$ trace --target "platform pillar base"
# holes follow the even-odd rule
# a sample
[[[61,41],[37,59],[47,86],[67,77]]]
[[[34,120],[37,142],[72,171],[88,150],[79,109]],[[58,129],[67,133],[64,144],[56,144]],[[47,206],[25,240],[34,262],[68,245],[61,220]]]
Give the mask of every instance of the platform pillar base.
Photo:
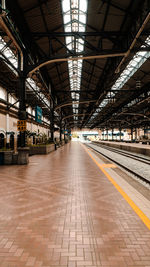
[[[29,148],[27,147],[20,148],[22,147],[18,148],[18,165],[25,165],[29,163]]]

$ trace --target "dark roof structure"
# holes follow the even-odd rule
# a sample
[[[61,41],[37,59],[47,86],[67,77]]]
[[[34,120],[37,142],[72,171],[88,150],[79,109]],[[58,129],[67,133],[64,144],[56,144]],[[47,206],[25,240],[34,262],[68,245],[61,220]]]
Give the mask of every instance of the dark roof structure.
[[[148,0],[128,0],[124,1],[118,0],[28,0],[6,0],[6,10],[7,16],[2,18],[9,24],[16,42],[28,55],[28,68],[27,103],[33,107],[37,105],[42,107],[44,114],[48,119],[51,107],[47,101],[54,101],[55,116],[56,116],[55,122],[58,123],[58,119],[61,114],[68,128],[78,127],[81,128],[85,127],[94,128],[117,128],[146,127],[150,125],[150,39],[150,6]],[[11,91],[18,95],[19,86],[17,82],[16,73],[12,69],[1,51],[0,54],[0,83]],[[1,35],[16,57],[18,49],[12,39],[7,36],[1,23]],[[38,90],[31,88],[30,79],[33,79],[38,87]],[[36,72],[31,71],[37,66]],[[42,67],[38,68],[41,63],[44,63]],[[6,77],[4,73],[10,73]],[[45,63],[51,60],[50,64]],[[80,56],[80,60],[76,59]]]

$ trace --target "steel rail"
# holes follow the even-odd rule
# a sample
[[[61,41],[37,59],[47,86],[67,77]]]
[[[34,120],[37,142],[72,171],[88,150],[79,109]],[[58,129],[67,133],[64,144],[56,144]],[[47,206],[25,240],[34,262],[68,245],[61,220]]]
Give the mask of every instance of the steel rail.
[[[149,165],[150,165],[150,159],[147,159],[143,157],[130,153],[127,152],[123,150],[122,152],[122,150],[118,148],[118,149],[113,147],[109,147],[105,145],[96,143],[93,144],[97,145],[98,145],[98,146],[113,152],[116,153],[120,154],[124,156],[126,156],[133,159]]]
[[[150,181],[145,178],[132,170],[128,168],[122,164],[108,156],[98,150],[94,148],[89,145],[86,144],[86,146],[95,151],[99,154],[100,154],[107,159],[108,159],[124,169],[138,178],[146,183],[150,185]]]

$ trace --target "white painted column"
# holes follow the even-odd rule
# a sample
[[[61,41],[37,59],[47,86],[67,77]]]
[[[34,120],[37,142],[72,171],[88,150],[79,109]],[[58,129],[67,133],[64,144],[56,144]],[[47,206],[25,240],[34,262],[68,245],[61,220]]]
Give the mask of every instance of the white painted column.
[[[5,9],[6,9],[6,1],[4,0],[2,0],[2,8]]]
[[[9,132],[9,114],[6,114],[6,133]],[[7,134],[6,137],[6,143],[9,143],[10,137],[11,136]]]

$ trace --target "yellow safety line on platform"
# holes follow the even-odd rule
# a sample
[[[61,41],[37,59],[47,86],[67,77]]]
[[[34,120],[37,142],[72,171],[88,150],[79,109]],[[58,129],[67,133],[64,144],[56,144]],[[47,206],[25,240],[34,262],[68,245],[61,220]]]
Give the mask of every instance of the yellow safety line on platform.
[[[123,190],[115,181],[110,175],[103,167],[103,163],[102,165],[97,162],[96,160],[91,154],[85,146],[81,145],[83,146],[85,150],[96,164],[105,175],[108,179],[114,186],[124,198],[136,213],[141,219],[150,231],[150,220],[140,209],[132,200]]]
[[[101,167],[104,168],[117,168],[117,166],[113,164],[101,164]]]

